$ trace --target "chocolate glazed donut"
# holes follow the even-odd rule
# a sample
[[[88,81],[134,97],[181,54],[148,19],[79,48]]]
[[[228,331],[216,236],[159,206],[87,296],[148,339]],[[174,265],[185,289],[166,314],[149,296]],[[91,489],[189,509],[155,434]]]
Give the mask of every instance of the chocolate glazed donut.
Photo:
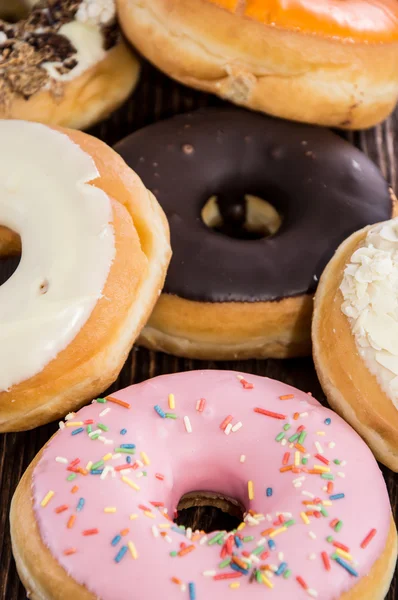
[[[165,211],[170,223],[173,256],[163,293],[140,340],[143,345],[186,357],[212,359],[300,356],[310,353],[310,326],[313,293],[323,269],[341,242],[354,231],[370,224],[390,218],[394,212],[394,196],[376,166],[360,151],[328,130],[278,120],[236,109],[205,109],[175,117],[140,130],[117,144],[116,149],[155,195]]]

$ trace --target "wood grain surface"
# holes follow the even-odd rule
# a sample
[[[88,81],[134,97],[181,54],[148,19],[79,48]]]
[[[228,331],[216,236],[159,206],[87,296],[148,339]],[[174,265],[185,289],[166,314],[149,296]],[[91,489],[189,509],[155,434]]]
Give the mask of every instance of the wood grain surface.
[[[183,87],[171,81],[144,62],[140,84],[130,100],[107,121],[94,128],[91,132],[111,145],[134,130],[165,117],[204,106],[221,104],[220,100]],[[325,404],[325,401],[310,358],[306,359],[279,361],[274,360],[215,363],[186,360],[133,348],[120,376],[110,390],[115,390],[160,374],[202,368],[238,369],[250,373],[264,375],[281,380],[311,393]],[[0,600],[22,600],[26,595],[17,575],[11,551],[8,517],[11,499],[21,475],[35,455],[57,428],[56,423],[25,433],[0,435]],[[383,174],[397,191],[398,139],[398,112],[385,123],[370,131],[345,134],[349,139],[358,146],[380,166]],[[383,467],[383,472],[388,488],[396,520],[398,519],[398,476]],[[398,600],[397,575],[386,599]],[[9,260],[0,262],[0,284],[4,279],[5,272],[11,268]]]

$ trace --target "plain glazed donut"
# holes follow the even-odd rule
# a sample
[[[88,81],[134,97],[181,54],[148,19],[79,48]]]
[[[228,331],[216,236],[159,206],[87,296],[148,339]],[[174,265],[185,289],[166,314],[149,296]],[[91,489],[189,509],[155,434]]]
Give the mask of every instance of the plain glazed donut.
[[[23,119],[74,128],[86,128],[108,115],[126,99],[137,82],[139,71],[139,64],[122,39],[116,21],[114,0],[41,0],[32,7],[27,17],[13,24],[0,20],[0,118]]]
[[[318,375],[330,403],[361,435],[369,445],[378,459],[394,471],[398,473],[398,345],[398,220],[394,219],[376,226],[366,228],[353,234],[341,245],[322,276],[315,301],[313,332],[314,358]]]
[[[288,119],[330,126],[353,129],[369,127],[383,120],[394,108],[398,95],[398,6],[395,0],[279,0],[122,0],[117,0],[121,24],[127,36],[148,59],[167,74],[186,85],[216,94],[237,104]]]
[[[22,256],[17,270],[0,288],[0,431],[26,430],[50,421],[81,405],[102,391],[115,380],[140,329],[146,321],[162,287],[170,255],[167,223],[159,205],[140,180],[107,145],[83,133],[64,130],[55,130],[40,124],[12,120],[0,122],[0,136],[4,149],[0,166],[0,222],[4,226],[0,231],[8,239],[12,230],[22,239]],[[16,244],[7,245],[14,249]]]
[[[314,290],[321,272],[336,248],[348,235],[360,227],[392,217],[393,205],[388,185],[374,164],[361,152],[331,132],[303,125],[288,123],[238,109],[207,109],[179,116],[144,128],[117,144],[115,148],[155,195],[165,211],[170,223],[173,253],[164,291],[140,339],[140,343],[150,348],[192,358],[220,359],[300,356],[310,354],[310,329]],[[262,219],[267,223],[266,206],[258,197],[271,202],[275,208],[270,228],[276,230],[281,223],[275,223],[275,214],[282,223],[278,232],[261,239],[235,239],[243,230],[250,238],[251,232],[243,228],[263,228]],[[206,200],[215,195],[218,199],[221,233],[205,225],[203,220],[214,221],[215,204]],[[244,196],[252,194],[250,203]]]
[[[345,422],[308,395],[282,383],[270,379],[228,371],[196,371],[160,377],[129,387],[68,417],[62,428],[34,460],[16,490],[11,509],[12,544],[18,571],[32,600],[120,600],[165,598],[175,600],[183,598],[212,600],[226,597],[232,587],[236,600],[259,600],[272,591],[274,600],[318,598],[322,600],[382,600],[386,595],[396,562],[396,534],[385,483],[377,464],[367,446]],[[171,519],[181,499],[199,497],[208,491],[221,499],[230,498],[247,511],[237,530],[205,534],[175,527]]]

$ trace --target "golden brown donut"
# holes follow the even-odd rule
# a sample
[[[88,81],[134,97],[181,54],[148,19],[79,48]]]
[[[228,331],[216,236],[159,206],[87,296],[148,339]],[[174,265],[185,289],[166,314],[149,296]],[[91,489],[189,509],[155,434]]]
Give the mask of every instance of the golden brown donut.
[[[87,400],[100,393],[116,378],[139,331],[146,321],[161,290],[170,257],[169,232],[164,214],[153,196],[117,154],[101,141],[80,132],[59,129],[55,131],[43,125],[18,121],[0,121],[1,140],[9,140],[8,154],[14,157],[3,169],[10,173],[9,180],[3,172],[0,179],[0,221],[21,235],[23,249],[21,262],[16,272],[0,289],[3,350],[0,372],[0,431],[26,430],[53,420],[82,405]],[[62,326],[56,327],[62,311],[77,306],[74,316],[61,322]],[[31,187],[35,204],[32,210],[24,192],[24,178]],[[13,136],[22,136],[30,157],[29,161]],[[42,338],[55,347],[49,352],[38,343]],[[12,213],[13,201],[27,224]],[[9,243],[3,247],[14,253],[17,244]],[[54,175],[53,180],[47,180],[48,162]],[[40,253],[29,267],[29,254]],[[0,235],[5,234],[9,241],[9,230],[2,228]],[[53,193],[50,198],[45,195],[47,188]],[[47,211],[51,225],[46,229]],[[20,163],[14,167],[16,152]],[[57,226],[58,209],[62,222]],[[66,198],[63,210],[61,198]],[[20,295],[21,307],[16,307]],[[26,336],[22,342],[18,335]]]
[[[397,271],[394,262],[389,262],[393,256],[395,242],[384,239],[389,231],[397,231],[397,218],[380,225],[366,228],[353,234],[341,245],[323,273],[316,295],[312,332],[314,360],[318,376],[331,406],[339,413],[358,431],[372,449],[377,459],[398,473],[398,406],[394,379],[395,357],[389,344],[397,344],[394,326],[394,312],[388,302],[395,302],[396,292],[391,295],[391,279]],[[356,298],[358,292],[362,297],[362,301]]]
[[[121,37],[116,21],[114,0],[39,0],[22,18],[21,3],[15,5],[15,12],[0,4],[0,118],[24,119],[54,125],[84,129],[106,117],[126,99],[136,84],[139,73],[139,63]],[[8,23],[5,19],[15,16],[19,19],[16,23]]]
[[[170,76],[189,86],[216,94],[237,104],[288,119],[351,129],[370,127],[384,119],[394,108],[398,95],[398,7],[395,0],[345,0],[271,0],[167,0],[117,0],[122,27],[130,41],[152,62]]]

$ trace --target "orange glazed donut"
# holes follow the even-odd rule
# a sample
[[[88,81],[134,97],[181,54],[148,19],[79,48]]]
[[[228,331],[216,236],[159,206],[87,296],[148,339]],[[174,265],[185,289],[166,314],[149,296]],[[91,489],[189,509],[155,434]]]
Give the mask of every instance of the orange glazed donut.
[[[0,121],[0,138],[5,149],[0,164],[0,238],[0,250],[3,255],[15,252],[18,246],[11,232],[19,234],[22,245],[22,256],[17,270],[0,288],[0,431],[26,430],[50,421],[83,404],[115,380],[137,335],[147,319],[162,288],[170,253],[168,226],[164,214],[153,196],[117,154],[102,142],[83,133],[52,129],[41,124],[10,120]]]
[[[190,86],[216,94],[237,104],[289,119],[350,129],[370,127],[384,119],[394,108],[398,95],[398,3],[394,0],[267,0],[117,0],[122,26],[127,36],[147,58],[173,78]]]

